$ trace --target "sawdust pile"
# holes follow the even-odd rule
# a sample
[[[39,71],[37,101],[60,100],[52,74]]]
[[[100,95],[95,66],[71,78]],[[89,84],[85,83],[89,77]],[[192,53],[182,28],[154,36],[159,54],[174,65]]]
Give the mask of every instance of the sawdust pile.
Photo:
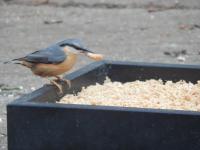
[[[82,91],[75,95],[67,95],[61,99],[60,103],[75,104],[99,105],[112,106],[133,107],[148,108],[171,109],[200,111],[200,81],[196,82],[198,84],[188,83],[184,81],[181,81],[174,83],[172,81],[168,81],[164,83],[162,80],[155,80],[137,81],[124,83],[116,82],[111,82],[110,79],[106,79],[103,85],[98,84],[90,86],[86,88],[82,88]]]

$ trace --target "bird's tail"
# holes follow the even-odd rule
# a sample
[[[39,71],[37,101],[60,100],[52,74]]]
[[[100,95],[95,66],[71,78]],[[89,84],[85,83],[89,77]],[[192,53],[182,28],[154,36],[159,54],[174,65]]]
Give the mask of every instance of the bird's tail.
[[[16,59],[12,59],[14,60],[4,62],[4,64],[19,64],[26,67],[31,68],[35,65],[31,63],[24,60],[24,58],[18,58]]]
[[[2,62],[5,64],[20,64],[21,66],[22,62],[21,64],[22,59],[21,61],[22,58],[16,58],[18,59],[14,59],[9,61]]]

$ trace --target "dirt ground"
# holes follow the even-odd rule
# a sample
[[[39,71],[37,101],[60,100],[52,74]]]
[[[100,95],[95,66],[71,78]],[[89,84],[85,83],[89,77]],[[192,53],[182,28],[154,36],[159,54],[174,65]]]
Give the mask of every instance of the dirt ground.
[[[96,52],[104,54],[108,59],[124,61],[126,60],[130,61],[149,62],[170,63],[193,64],[198,65],[200,61],[200,0],[194,0],[190,1],[186,0],[167,0],[163,1],[155,0],[138,0],[132,1],[126,0],[119,2],[112,0],[105,1],[89,0],[82,1],[80,0],[70,0],[72,1],[56,0],[44,1],[38,0],[0,0],[0,80],[0,150],[7,150],[6,111],[6,104],[11,101],[22,95],[30,92],[42,86],[48,81],[34,76],[29,70],[20,66],[3,64],[4,61],[23,56],[29,53],[47,46],[60,40],[67,38],[77,38],[82,39],[87,47]],[[94,61],[84,57],[80,57],[76,65],[72,71]]]

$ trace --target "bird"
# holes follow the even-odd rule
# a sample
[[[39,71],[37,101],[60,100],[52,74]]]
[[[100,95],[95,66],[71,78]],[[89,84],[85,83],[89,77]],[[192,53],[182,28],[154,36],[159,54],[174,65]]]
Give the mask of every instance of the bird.
[[[51,84],[55,85],[62,95],[63,91],[62,87],[59,83],[59,81],[63,81],[68,84],[69,88],[71,87],[71,83],[70,80],[64,79],[62,75],[72,69],[75,64],[77,61],[77,56],[82,54],[94,60],[98,61],[102,60],[104,56],[101,54],[95,53],[85,47],[81,40],[77,39],[66,39],[51,45],[49,47],[35,51],[23,57],[17,58],[10,61],[5,62],[5,64],[10,63],[19,64],[28,68],[32,71],[33,74],[47,79],[49,80]],[[50,77],[54,77],[54,79],[50,79]]]

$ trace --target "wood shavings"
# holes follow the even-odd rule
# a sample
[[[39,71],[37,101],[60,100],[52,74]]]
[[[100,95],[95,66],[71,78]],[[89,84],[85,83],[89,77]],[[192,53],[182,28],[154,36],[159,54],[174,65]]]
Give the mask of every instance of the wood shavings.
[[[68,94],[64,97],[63,97],[59,103],[75,104],[98,105],[112,106],[133,107],[147,108],[168,109],[185,110],[200,111],[200,80],[196,84],[188,83],[184,81],[180,81],[175,83],[171,81],[164,82],[161,80],[156,80],[136,81],[124,83],[116,82],[112,82],[107,78],[103,85],[98,84],[89,86],[86,88],[82,88],[81,92],[77,93],[77,95]]]

